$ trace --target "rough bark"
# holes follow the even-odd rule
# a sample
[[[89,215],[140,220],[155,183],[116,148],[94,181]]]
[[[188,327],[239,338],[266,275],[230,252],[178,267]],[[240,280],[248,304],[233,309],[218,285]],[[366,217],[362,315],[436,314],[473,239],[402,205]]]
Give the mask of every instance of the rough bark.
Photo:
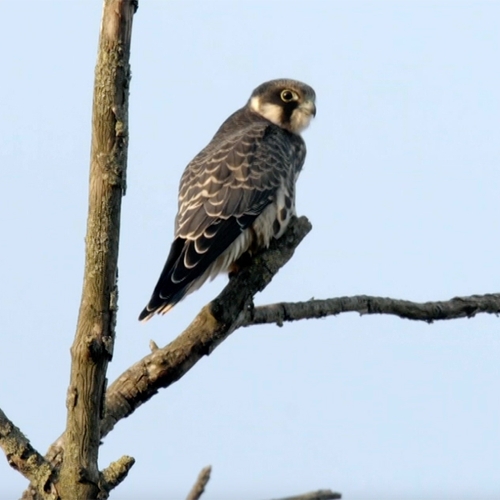
[[[50,464],[31,445],[29,441],[24,435],[7,417],[4,412],[0,408],[0,446],[3,450],[10,466],[18,471],[31,482],[32,488],[40,494],[42,499],[47,499],[52,498],[53,488],[53,470]]]
[[[100,482],[99,486],[101,491],[108,493],[117,486],[125,479],[135,462],[134,458],[127,456],[123,456],[118,460],[110,464],[107,468],[103,470],[100,476]]]
[[[61,465],[58,491],[61,499],[82,500],[101,496],[100,477],[97,463],[100,438],[100,421],[104,414],[103,402],[106,389],[106,371],[113,352],[114,335],[117,295],[117,266],[119,239],[121,200],[125,190],[128,140],[128,100],[130,76],[129,62],[132,22],[137,3],[130,0],[105,0],[102,19],[94,88],[89,194],[89,207],[86,240],[86,255],[83,288],[75,339],[71,349],[72,366],[67,398],[67,423],[65,435],[65,459]]]

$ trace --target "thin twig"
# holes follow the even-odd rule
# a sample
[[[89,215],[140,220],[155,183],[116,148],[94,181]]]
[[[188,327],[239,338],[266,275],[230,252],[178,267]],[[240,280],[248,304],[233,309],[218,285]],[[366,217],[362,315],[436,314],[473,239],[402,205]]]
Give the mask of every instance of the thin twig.
[[[277,499],[275,500],[332,500],[341,499],[342,497],[340,493],[334,492],[330,490],[320,490],[296,496]]]
[[[349,312],[357,312],[362,315],[369,314],[378,314],[395,315],[405,319],[424,321],[430,323],[437,320],[446,320],[462,318],[471,318],[480,313],[500,314],[500,293],[451,298],[447,301],[441,301],[420,303],[395,299],[362,295],[358,296],[333,298],[322,300],[310,300],[305,302],[287,303],[278,303],[256,307],[246,312],[243,322],[243,326],[248,326],[273,323],[282,326],[286,322],[324,317]]]
[[[101,472],[101,490],[108,492],[115,488],[117,486],[125,479],[135,462],[135,458],[128,456],[122,456],[121,458],[112,463],[105,469]]]
[[[199,500],[199,499],[205,490],[205,488],[210,478],[212,467],[208,466],[201,470],[196,481],[188,495],[186,500]]]

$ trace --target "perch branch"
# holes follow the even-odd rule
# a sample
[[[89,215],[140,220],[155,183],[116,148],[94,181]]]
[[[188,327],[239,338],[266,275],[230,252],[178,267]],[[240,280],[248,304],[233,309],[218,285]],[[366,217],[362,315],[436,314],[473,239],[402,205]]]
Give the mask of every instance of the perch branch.
[[[242,312],[252,307],[253,296],[266,287],[277,272],[292,256],[295,249],[312,227],[305,216],[293,221],[284,236],[271,244],[270,248],[256,257],[248,267],[241,270],[228,284],[216,299],[203,308],[186,330],[168,345],[154,350],[126,371],[109,387],[106,397],[106,414],[101,426],[101,437],[106,436],[120,419],[125,418],[146,401],[156,394],[160,388],[165,388],[178,380],[198,362],[203,356],[208,355],[236,329],[240,326]]]
[[[395,315],[405,319],[424,321],[431,323],[437,320],[446,320],[462,318],[471,318],[480,313],[500,314],[500,294],[486,294],[466,297],[458,297],[445,301],[419,303],[389,298],[366,296],[343,297],[321,300],[312,300],[294,303],[279,303],[256,307],[251,310],[246,311],[242,326],[273,323],[282,326],[284,322],[325,317],[347,312],[357,312],[361,314],[380,314]]]
[[[208,466],[203,468],[199,474],[197,479],[193,487],[188,495],[186,500],[198,500],[204,492],[207,484],[210,478],[212,467]]]

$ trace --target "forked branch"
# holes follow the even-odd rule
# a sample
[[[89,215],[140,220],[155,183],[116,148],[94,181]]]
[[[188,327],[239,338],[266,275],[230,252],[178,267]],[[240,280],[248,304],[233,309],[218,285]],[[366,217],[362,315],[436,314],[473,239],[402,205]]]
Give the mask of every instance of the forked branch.
[[[311,229],[311,225],[305,216],[293,220],[283,237],[271,243],[270,248],[257,256],[248,267],[241,270],[227,285],[217,298],[203,308],[186,330],[164,348],[158,348],[155,343],[151,343],[152,352],[125,371],[108,389],[106,396],[106,412],[101,424],[101,438],[105,437],[113,428],[118,421],[128,416],[157,393],[159,389],[167,387],[178,380],[186,373],[204,356],[208,355],[233,332],[241,326],[245,312],[253,308],[253,296],[266,287],[278,271],[292,256],[296,248]],[[52,464],[61,463],[65,449],[63,435],[50,448],[46,457]]]

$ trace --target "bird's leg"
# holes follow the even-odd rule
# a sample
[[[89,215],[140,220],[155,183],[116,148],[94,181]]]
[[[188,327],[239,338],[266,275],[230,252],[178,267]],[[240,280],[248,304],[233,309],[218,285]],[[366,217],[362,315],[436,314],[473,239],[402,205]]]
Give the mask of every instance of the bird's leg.
[[[239,272],[242,269],[249,266],[252,260],[251,252],[245,252],[243,255],[230,265],[228,272],[229,279],[235,277]]]

